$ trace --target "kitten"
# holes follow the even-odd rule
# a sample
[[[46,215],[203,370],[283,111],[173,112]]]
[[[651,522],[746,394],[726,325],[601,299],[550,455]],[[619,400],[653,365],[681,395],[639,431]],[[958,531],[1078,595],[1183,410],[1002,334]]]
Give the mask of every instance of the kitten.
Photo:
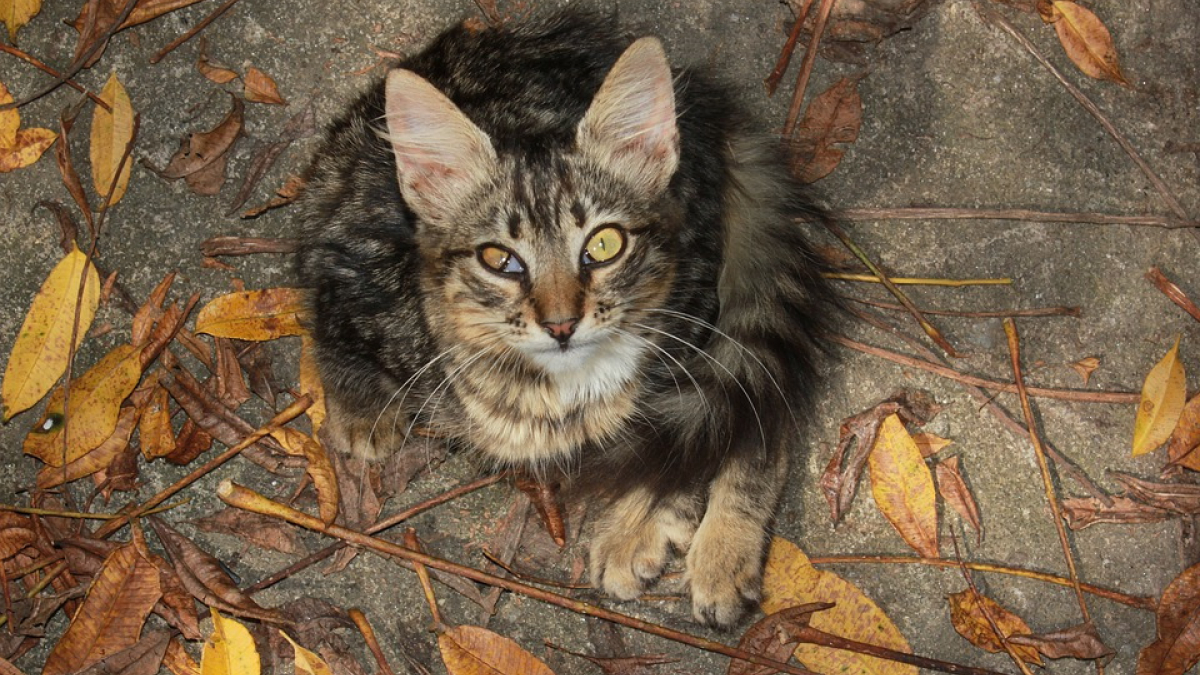
[[[786,473],[787,446],[815,384],[817,343],[833,298],[794,219],[820,217],[802,199],[775,147],[746,131],[732,93],[694,71],[672,72],[660,43],[651,37],[628,42],[609,19],[569,11],[537,22],[495,29],[452,28],[398,68],[332,125],[309,170],[301,209],[305,238],[297,261],[302,283],[310,289],[318,359],[335,439],[357,453],[377,457],[432,434],[472,450],[493,468],[516,467],[599,491],[607,500],[591,545],[592,579],[616,599],[634,599],[661,573],[673,548],[685,553],[695,619],[728,627],[759,594],[767,532]]]

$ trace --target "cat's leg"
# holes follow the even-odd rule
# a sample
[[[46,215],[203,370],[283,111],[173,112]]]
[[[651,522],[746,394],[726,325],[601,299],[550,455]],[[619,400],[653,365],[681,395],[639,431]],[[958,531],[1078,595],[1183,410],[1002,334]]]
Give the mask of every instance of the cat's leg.
[[[710,625],[728,627],[741,617],[747,606],[760,600],[762,572],[769,535],[767,528],[774,513],[786,475],[787,463],[785,452],[777,452],[767,465],[747,459],[730,458],[710,485],[705,513],[695,533],[686,557],[687,575],[690,586],[695,620]]]
[[[679,493],[668,497],[658,497],[643,488],[636,488],[615,499],[602,514],[595,527],[590,556],[592,581],[609,595],[622,600],[637,598],[646,587],[660,576],[671,555],[672,548],[682,551],[687,550],[698,521],[702,502],[697,496]]]
[[[367,406],[344,397],[335,390],[326,390],[327,423],[325,427],[329,432],[331,441],[336,449],[366,460],[379,460],[388,457],[402,446],[409,421],[397,405],[379,411],[378,406]]]

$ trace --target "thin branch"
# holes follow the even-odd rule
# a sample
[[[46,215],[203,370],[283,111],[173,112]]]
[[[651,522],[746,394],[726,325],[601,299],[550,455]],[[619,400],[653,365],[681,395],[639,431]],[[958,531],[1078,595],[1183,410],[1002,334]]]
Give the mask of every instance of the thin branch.
[[[822,274],[825,278],[835,280],[876,283],[899,285],[922,285],[952,287],[962,287],[982,285],[1011,285],[1012,278],[978,279],[961,279],[890,277],[883,277],[875,275],[831,272]],[[906,306],[905,311],[909,311]]]
[[[783,135],[786,139],[791,137],[799,118],[808,81],[812,71],[827,21],[836,0],[821,0],[818,12],[812,32],[812,37],[807,47],[798,76],[783,131]]]
[[[971,318],[1040,317],[1061,316],[1078,317],[1082,315],[1082,311],[1079,306],[1071,307],[1050,307],[1023,309],[1015,309],[980,311],[959,311],[923,309],[925,314]],[[896,311],[906,311],[902,305],[861,298],[847,298],[852,301],[878,308]]]
[[[1051,212],[1021,209],[989,209],[938,207],[910,207],[906,208],[853,208],[838,210],[834,215],[837,219],[854,221],[873,220],[1010,220],[1032,222],[1046,222],[1082,224],[1142,226],[1170,229],[1200,228],[1200,221],[1191,220],[1181,217],[1157,216],[1149,215],[1127,216],[1082,212]]]
[[[812,7],[812,0],[804,0],[804,6],[800,13],[798,14],[777,62],[772,72],[764,82],[769,96],[773,96],[779,84],[789,65],[804,24]]]
[[[1173,302],[1198,321],[1200,321],[1200,309],[1186,294],[1183,290],[1164,275],[1156,265],[1147,272],[1146,277],[1152,283]]]
[[[38,59],[21,50],[0,42],[0,50],[23,60],[55,78],[61,78],[64,83],[84,94],[97,105],[111,113],[111,107],[107,102],[72,79],[63,77],[61,73]]]
[[[172,51],[197,34],[222,15],[232,7],[239,0],[227,0],[222,5],[217,8],[209,15],[203,19],[191,29],[180,36],[164,47],[150,59],[150,64],[156,64]]]

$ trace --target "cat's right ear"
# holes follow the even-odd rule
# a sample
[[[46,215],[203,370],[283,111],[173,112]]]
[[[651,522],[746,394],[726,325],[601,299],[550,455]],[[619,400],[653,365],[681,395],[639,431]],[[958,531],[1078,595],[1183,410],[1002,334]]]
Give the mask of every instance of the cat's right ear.
[[[399,186],[406,202],[424,221],[437,222],[456,210],[464,200],[497,171],[497,156],[488,136],[471,121],[453,102],[426,80],[411,71],[396,68],[387,75],[385,91],[385,113],[389,140],[395,154]]]

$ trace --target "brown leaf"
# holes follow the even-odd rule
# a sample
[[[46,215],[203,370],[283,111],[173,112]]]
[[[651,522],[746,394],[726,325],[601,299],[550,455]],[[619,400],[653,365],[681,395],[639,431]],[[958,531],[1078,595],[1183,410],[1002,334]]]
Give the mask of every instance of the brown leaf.
[[[75,54],[76,59],[89,50],[94,42],[102,37],[116,21],[126,4],[125,0],[87,0],[72,25],[80,34]],[[137,5],[118,30],[123,30],[149,21],[171,11],[193,4],[201,0],[138,0]],[[101,49],[86,63],[86,67],[91,67],[98,60],[105,50]]]
[[[300,394],[310,396],[313,400],[313,404],[306,412],[311,422],[313,436],[320,438],[319,431],[327,415],[323,387],[317,366],[315,352],[316,348],[315,341],[308,333],[302,333],[301,338],[301,350],[299,368],[299,384]]]
[[[448,629],[438,634],[438,644],[449,675],[553,675],[552,671],[540,660],[512,640],[480,627],[465,625]]]
[[[1071,364],[1071,368],[1075,370],[1081,377],[1085,386],[1088,384],[1091,375],[1099,366],[1102,360],[1098,357],[1087,357]]]
[[[1064,519],[1072,530],[1078,530],[1099,523],[1124,524],[1158,522],[1173,517],[1172,513],[1134,500],[1126,496],[1113,496],[1111,505],[1106,505],[1096,497],[1064,499],[1061,504]]]
[[[182,178],[196,173],[221,160],[221,167],[223,176],[223,159],[243,130],[244,104],[236,97],[231,96],[232,108],[223,120],[208,132],[190,134],[181,140],[179,148],[166,167],[160,172],[165,178],[172,179]]]
[[[1105,664],[1117,653],[1102,642],[1093,624],[1089,622],[1074,626],[1068,629],[1040,635],[1014,635],[1009,638],[1009,644],[1027,646],[1035,648],[1044,656],[1054,659],[1069,657],[1079,659],[1098,659]]]
[[[45,490],[91,475],[106,468],[128,448],[130,438],[137,425],[138,417],[137,409],[132,407],[123,407],[120,411],[117,423],[110,437],[92,450],[63,466],[46,466],[39,471],[36,481],[38,488]]]
[[[227,294],[214,299],[202,308],[197,315],[195,332],[208,334],[218,337],[225,337],[256,341],[271,340],[286,336],[300,335],[302,331],[298,317],[304,308],[304,296],[297,288],[271,288],[260,290]]]
[[[855,143],[862,121],[862,102],[857,90],[858,77],[852,78],[848,77],[842,79],[812,101],[798,125],[790,142],[792,157],[791,168],[793,176],[802,183],[812,183],[826,176],[834,170],[845,152],[834,144]]]
[[[1137,500],[1154,507],[1182,515],[1200,514],[1200,485],[1189,483],[1166,483],[1147,481],[1123,472],[1112,472],[1112,477],[1126,489],[1130,496]]]
[[[320,517],[325,524],[332,524],[337,517],[340,500],[338,479],[333,465],[323,446],[313,438],[289,427],[274,430],[271,434],[291,455],[303,457],[307,460],[306,472],[312,480],[317,492]]]
[[[163,664],[173,675],[202,675],[200,667],[183,647],[178,639],[172,639],[167,649]]]
[[[203,36],[200,38],[199,55],[196,64],[197,70],[205,77],[211,81],[218,84],[225,84],[239,77],[237,73],[231,69],[210,63],[207,53],[207,41]]]
[[[558,497],[558,485],[544,483],[528,475],[523,474],[517,476],[515,483],[517,488],[526,494],[535,508],[543,524],[553,540],[560,547],[564,547],[566,543],[566,528],[562,506]]]
[[[1004,651],[1002,640],[1013,634],[1029,634],[1029,627],[1021,618],[1007,610],[990,598],[968,589],[948,596],[952,624],[957,632],[974,645],[992,653]],[[1012,646],[1012,651],[1025,662],[1041,665],[1042,661],[1037,649],[1027,646]],[[990,622],[994,622],[1000,633],[999,637]]]
[[[194,193],[205,196],[213,196],[219,193],[226,179],[226,171],[229,153],[227,152],[220,155],[195,172],[184,176],[185,183]]]
[[[652,666],[674,663],[680,660],[663,654],[654,654],[635,656],[626,656],[610,657],[593,655],[572,651],[546,641],[546,646],[568,654],[582,658],[596,666],[606,675],[646,675],[653,672]]]
[[[166,389],[155,381],[151,392],[142,408],[139,424],[139,444],[141,452],[147,461],[169,455],[176,450],[176,443],[171,421],[171,415],[169,407],[169,395]]]
[[[252,158],[241,187],[226,212],[226,216],[232,216],[244,205],[259,182],[274,165],[282,153],[296,140],[316,134],[317,128],[313,107],[311,103],[292,117],[286,124],[278,140],[260,149]]]
[[[1151,370],[1144,382],[1133,437],[1132,456],[1137,456],[1150,452],[1167,441],[1181,416],[1186,399],[1184,366],[1178,355],[1180,337],[1168,352]]]
[[[1191,399],[1184,407],[1177,424],[1168,442],[1168,455],[1170,463],[1183,466],[1194,471],[1200,471],[1200,414],[1200,393]]]
[[[929,459],[953,443],[953,441],[948,439],[943,438],[934,434],[922,432],[911,434],[912,439],[917,445],[924,459]]]
[[[64,634],[53,648],[42,671],[43,675],[66,675],[87,667],[108,655],[137,644],[144,621],[161,595],[158,570],[140,537],[136,533],[133,542],[122,546],[109,555]]]
[[[1157,624],[1157,637],[1155,641],[1141,650],[1135,675],[1182,675],[1200,660],[1200,588],[1200,565],[1193,565],[1171,582],[1162,594],[1156,614]]]
[[[78,675],[156,675],[161,667],[171,636],[170,632],[159,630],[144,637],[135,644],[94,664]]]
[[[742,650],[762,655],[781,662],[787,662],[793,652],[801,643],[791,636],[795,628],[808,626],[814,613],[831,607],[830,603],[810,603],[804,605],[786,608],[770,614],[752,625],[743,635],[738,646]],[[771,675],[777,671],[767,666],[763,666],[738,659],[732,659],[728,668],[727,675]]]
[[[306,553],[302,540],[295,529],[276,519],[263,515],[234,508],[227,508],[211,515],[191,522],[200,530],[235,536],[258,548],[279,551],[286,554],[293,555]]]
[[[286,105],[286,101],[280,95],[275,81],[264,72],[250,65],[247,69],[243,79],[245,86],[245,98],[249,101],[269,104]]]
[[[244,403],[251,398],[252,394],[246,384],[236,350],[230,339],[217,337],[215,343],[216,363],[217,367],[215,373],[216,380],[217,396],[226,407],[235,411]]]
[[[137,489],[139,472],[138,461],[138,451],[128,444],[129,436],[124,436],[125,445],[107,465],[93,475],[93,480],[96,484],[98,490],[106,504],[111,498],[112,493],[133,491]],[[136,420],[141,413],[135,409],[133,413]]]
[[[242,213],[240,217],[244,219],[256,218],[266,211],[293,203],[299,196],[306,182],[298,175],[293,174],[288,177],[283,186],[276,191],[276,195],[263,204],[253,207]]]
[[[205,431],[190,418],[184,422],[176,441],[176,449],[166,456],[168,462],[182,466],[187,465],[210,448],[214,439],[210,434]]]
[[[248,380],[248,384],[251,391],[267,403],[269,407],[276,408],[276,399],[275,395],[279,388],[275,380],[273,365],[270,353],[259,343],[251,343],[243,341],[234,341],[237,348],[237,358]]]
[[[30,518],[6,511],[0,511],[0,562],[8,560],[36,541],[37,537],[32,520]]]
[[[1128,82],[1121,69],[1111,34],[1100,19],[1088,9],[1069,0],[1050,0],[1049,12],[1043,12],[1043,19],[1053,23],[1060,42],[1068,56],[1085,75],[1096,79],[1105,80],[1128,86]]]
[[[198,640],[203,638],[199,628],[199,619],[194,598],[184,585],[172,565],[160,556],[154,555],[153,560],[159,569],[163,592],[163,597],[154,611],[189,640]]]
[[[977,533],[981,538],[983,533],[979,508],[970,489],[962,476],[959,465],[959,457],[955,456],[938,463],[934,466],[938,492],[942,497]]]
[[[873,495],[882,513],[910,546],[924,557],[939,557],[936,499],[933,479],[916,445],[897,414],[884,419],[868,461]]]
[[[163,304],[176,276],[176,272],[170,272],[164,277],[150,294],[146,301],[137,311],[133,317],[131,331],[131,343],[140,346],[149,342],[151,331],[155,323],[163,317]]]

